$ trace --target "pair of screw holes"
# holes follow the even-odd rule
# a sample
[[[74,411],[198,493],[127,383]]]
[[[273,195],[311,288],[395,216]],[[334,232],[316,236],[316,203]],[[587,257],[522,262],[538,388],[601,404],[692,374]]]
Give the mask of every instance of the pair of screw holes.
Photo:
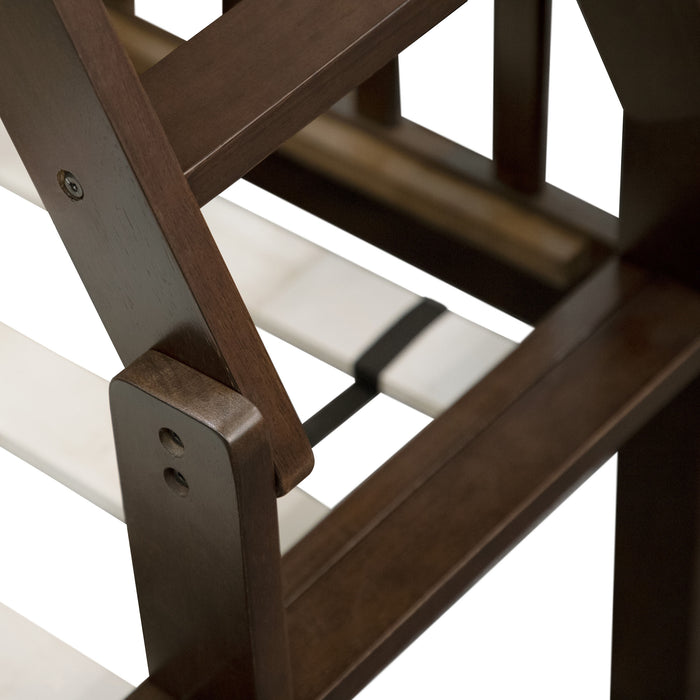
[[[159,431],[159,437],[161,444],[166,451],[174,457],[181,457],[184,453],[184,445],[180,437],[175,432],[168,428],[161,428]],[[164,469],[164,478],[166,483],[174,493],[182,497],[188,496],[189,491],[189,485],[183,474],[178,470],[171,468]]]

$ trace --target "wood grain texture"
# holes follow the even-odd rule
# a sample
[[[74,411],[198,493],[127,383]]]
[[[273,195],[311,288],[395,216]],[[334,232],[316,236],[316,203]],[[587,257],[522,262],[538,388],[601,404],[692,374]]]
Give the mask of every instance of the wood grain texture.
[[[333,114],[341,117],[353,127],[365,131],[382,140],[389,146],[422,161],[428,165],[496,193],[513,203],[540,214],[609,247],[615,247],[617,240],[618,218],[546,182],[536,193],[524,193],[502,184],[496,176],[493,161],[479,154],[404,118],[392,128],[387,129],[355,116],[349,100],[344,99],[334,105]]]
[[[647,279],[643,271],[611,262],[542,321],[531,335],[486,378],[430,425],[414,440],[370,477],[352,494],[329,514],[321,527],[314,530],[285,556],[283,569],[286,602],[294,601],[335,561],[351,550],[355,543],[420,487],[452,457],[495,420],[501,413],[568,356],[585,338],[593,332],[626,300],[637,293]]]
[[[618,466],[614,610],[613,615],[612,698],[643,700],[671,697],[686,700],[700,698],[700,380],[697,380],[646,425],[619,451]]]
[[[700,297],[671,283],[657,280],[646,285],[624,303],[617,295],[618,308],[593,331],[577,337],[566,357],[523,388],[519,396],[501,403],[477,432],[469,427],[482,420],[479,386],[458,408],[467,443],[454,444],[456,428],[441,441],[434,440],[436,428],[427,429],[383,468],[412,464],[417,472],[439,459],[436,471],[406,498],[383,512],[358,534],[346,527],[341,537],[352,542],[329,560],[316,561],[318,575],[310,586],[288,601],[288,621],[296,698],[349,698],[438,616],[623,443],[647,419],[700,372]],[[505,363],[480,384],[483,392],[490,388],[502,396],[504,381],[510,383],[512,370]],[[377,493],[363,485],[341,506],[346,513]],[[510,357],[539,359],[524,345]],[[434,456],[436,445],[440,451],[452,448],[452,454]],[[341,525],[335,520],[334,534],[340,535]],[[595,294],[584,305],[589,311]]]
[[[540,282],[509,265],[438,229],[318,173],[275,153],[250,172],[245,178],[278,196],[428,272],[510,314],[533,325],[563,296],[562,292]]]
[[[415,39],[462,4],[463,0],[381,0],[371,3],[357,3],[350,0],[242,0],[220,18],[143,75],[142,80],[200,205],[206,203],[279,146],[282,142],[387,63]]]
[[[551,0],[495,0],[493,156],[497,175],[502,182],[523,192],[536,192],[545,182],[550,39],[551,21]]]
[[[312,456],[306,437],[261,342],[154,113],[111,28],[101,3],[84,3],[77,0],[33,0],[23,3],[1,2],[3,16],[0,79],[2,117],[125,365],[153,346],[241,392],[261,408],[270,435],[280,494],[287,491],[312,469]],[[71,170],[81,183],[86,196],[77,202],[66,197],[57,182],[58,169]]]
[[[277,700],[291,697],[285,623],[282,605],[274,472],[261,413],[248,401],[233,390],[160,353],[151,351],[134,362],[110,383],[110,400],[124,506],[150,675],[157,686],[178,697]]]
[[[541,181],[522,197],[513,199],[511,187],[503,187],[492,173],[492,163],[451,142],[400,117],[397,62],[393,60],[359,87],[356,96],[359,119],[350,110],[338,107],[344,118],[340,121],[323,114],[279,148],[285,156],[339,183],[403,210],[453,236],[469,240],[479,248],[558,287],[568,286],[595,262],[588,237],[613,243],[616,221],[593,207]],[[150,67],[183,41],[139,20],[113,11],[109,16],[136,66],[141,70]],[[531,140],[520,124],[513,130],[507,123],[503,133],[516,133],[515,142],[502,152],[525,174],[544,165],[543,152],[537,166],[533,154],[526,152]],[[511,120],[522,117],[515,112],[521,108],[531,117],[530,125],[540,124],[543,130],[546,120],[528,112],[529,100],[519,93],[521,99],[510,100]],[[536,74],[541,82],[545,79],[542,65]],[[540,85],[541,103],[546,97],[546,90]],[[520,142],[524,149],[511,149]]]
[[[107,5],[108,15],[113,28],[127,52],[137,73],[142,73],[165,57],[181,43],[182,39],[131,14],[125,12],[117,6]]]
[[[384,202],[439,228],[519,268],[553,286],[567,288],[591,267],[593,261],[590,241],[543,216],[517,204],[431,163],[385,142],[382,138],[348,126],[343,120],[327,115],[317,119],[285,143],[282,152],[296,161]]]

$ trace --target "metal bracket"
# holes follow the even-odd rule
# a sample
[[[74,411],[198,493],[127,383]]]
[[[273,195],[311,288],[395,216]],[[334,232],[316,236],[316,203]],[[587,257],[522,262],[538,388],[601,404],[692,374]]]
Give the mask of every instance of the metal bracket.
[[[117,376],[110,385],[110,400],[121,484],[150,673],[150,682],[175,697],[284,698],[290,697],[288,649],[282,601],[274,471],[261,413],[247,400],[232,389],[159,352],[149,351]]]

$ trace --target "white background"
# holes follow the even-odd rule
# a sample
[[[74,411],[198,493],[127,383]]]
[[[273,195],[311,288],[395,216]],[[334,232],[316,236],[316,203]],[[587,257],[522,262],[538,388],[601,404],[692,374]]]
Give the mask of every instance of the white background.
[[[595,475],[359,695],[364,700],[384,698],[567,699],[593,700],[608,697],[615,470],[611,463]],[[146,674],[124,525],[4,451],[0,451],[0,600],[136,685]],[[548,180],[611,212],[617,214],[621,120],[621,110],[574,0],[554,0]],[[78,287],[68,303],[47,284],[49,266],[66,266],[65,256],[45,212],[0,189],[0,319],[108,379],[121,367]],[[490,157],[493,0],[473,0],[401,56],[404,115]],[[503,315],[242,182],[235,184],[225,196],[420,293],[445,301],[455,311],[518,341],[529,331],[524,325]],[[369,464],[373,469],[429,421],[425,416],[381,396],[344,430],[318,446],[316,471],[306,486],[318,498],[331,506],[366,475]],[[351,380],[267,335],[263,336],[303,420]],[[186,38],[216,17],[219,1],[136,0],[138,13]],[[23,287],[42,290],[31,299],[17,290]],[[66,288],[76,284],[65,271]]]

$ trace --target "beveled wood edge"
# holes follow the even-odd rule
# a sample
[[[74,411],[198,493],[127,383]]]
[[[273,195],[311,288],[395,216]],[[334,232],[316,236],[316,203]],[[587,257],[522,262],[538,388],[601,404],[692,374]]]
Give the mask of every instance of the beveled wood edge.
[[[617,249],[619,221],[617,217],[545,181],[536,192],[529,193],[516,190],[499,181],[497,177],[494,161],[403,117],[392,128],[385,128],[359,116],[353,106],[351,98],[344,98],[336,103],[330,111],[355,127],[383,140],[397,151],[408,154],[437,168],[485,189],[497,193],[526,210],[535,212],[609,249]]]
[[[627,300],[635,296],[651,277],[641,269],[612,260],[557,306],[513,352],[451,407],[436,419],[329,513],[323,522],[287,552],[283,559],[283,577],[286,604],[290,604],[312,585],[319,577],[405,500],[422,487],[445,463],[496,420],[504,411],[565,359]]]
[[[499,180],[519,191],[527,193],[537,192],[545,182],[547,141],[548,95],[549,91],[549,66],[552,0],[524,0],[514,3],[504,0],[496,0],[494,16],[494,38],[493,159]]]
[[[384,0],[367,6],[345,1],[319,2],[310,9],[306,1],[286,2],[284,14],[263,2],[241,2],[143,74],[142,82],[170,140],[197,199],[202,206],[274,151],[281,143],[386,64],[402,50],[462,4],[465,0]],[[274,51],[275,76],[257,75],[258,70],[268,70]],[[264,61],[254,59],[261,52],[266,52]],[[265,85],[265,90],[252,91],[253,86]],[[216,71],[206,71],[215,63]]]
[[[84,6],[76,0],[55,0],[45,6],[29,6],[21,11],[32,12],[35,25],[29,31],[18,8],[11,6],[17,28],[24,30],[24,39],[3,42],[7,68],[3,78],[7,98],[3,103],[3,119],[73,257],[125,364],[153,346],[237,389],[254,402],[265,416],[273,451],[279,494],[286,493],[311,471],[314,457],[301,425],[214,242],[155,112],[109,23],[104,6],[98,2]],[[76,206],[58,188],[54,168],[43,162],[52,158],[67,159],[84,172],[83,187],[102,182]],[[98,235],[85,237],[86,222],[101,198],[115,197],[111,190],[118,190],[124,202],[122,209],[104,205],[110,216],[97,217],[103,225],[93,228],[96,235],[111,231],[112,239],[100,246]],[[72,118],[77,110],[99,136],[104,152],[97,155],[84,144],[79,149]],[[60,79],[41,85],[48,79],[40,67],[50,48],[65,64]],[[32,97],[53,111],[54,120],[35,124],[23,118]],[[56,36],[44,52],[26,53],[24,45],[40,31]],[[11,93],[19,69],[27,83],[23,91]],[[97,262],[109,247],[113,254],[110,262],[97,271]],[[71,97],[60,87],[71,78]],[[40,131],[46,139],[40,149],[37,135]],[[46,146],[53,142],[55,154]]]
[[[416,214],[448,235],[460,236],[497,259],[501,259],[559,289],[568,288],[601,260],[599,244],[614,245],[618,220],[593,206],[546,183],[533,193],[512,190],[496,178],[494,162],[401,117],[393,106],[393,116],[384,123],[359,115],[350,96],[343,99],[328,113],[317,118],[280,146],[279,152],[294,161],[312,168],[315,172],[400,210]],[[182,44],[183,40],[138,18],[110,9],[109,17],[136,67],[142,73]],[[408,179],[409,194],[395,187],[391,176],[369,164],[359,173],[355,147],[338,151],[338,144],[346,142],[361,146],[360,151],[379,148],[389,161],[402,162],[401,172],[423,171],[447,183],[447,192],[437,203],[423,176]],[[499,207],[503,215],[487,222],[473,216],[464,217],[465,196],[471,201],[471,210]],[[382,73],[383,69],[364,85],[365,91]],[[330,141],[323,135],[330,130],[334,133]]]
[[[109,395],[121,487],[149,669],[153,681],[168,692],[188,698],[247,697],[252,693],[261,700],[292,698],[285,616],[282,604],[278,524],[273,463],[263,417],[258,409],[237,391],[153,349],[138,358],[110,382]]]
[[[347,514],[381,497],[379,484],[364,483],[283,560],[296,698],[343,698],[352,696],[594,470],[638,428],[700,372],[700,296],[665,280],[650,280],[630,294],[619,294],[610,313],[586,333],[514,402],[506,401],[492,421],[446,458],[442,458],[436,471],[402,500],[364,528]],[[416,542],[435,519],[449,529],[479,502],[479,487],[465,474],[481,472],[482,456],[493,453],[481,445],[503,445],[507,453],[517,425],[541,421],[562,427],[579,408],[583,413],[555,447],[556,460],[539,468],[543,480],[514,510],[487,500],[475,509],[499,510],[500,523],[452,541],[454,561],[441,555],[443,536],[432,532],[430,553]],[[429,464],[438,420],[385,465]],[[502,364],[466,398],[461,408],[467,419],[480,412],[479,388],[501,393],[511,374]],[[424,557],[449,568],[419,594],[413,588],[416,574],[427,576],[420,563]],[[607,397],[589,391],[584,367],[597,368],[596,380],[617,374],[620,382],[611,382]],[[294,593],[289,589],[289,568],[310,560],[314,575]],[[442,517],[425,510],[436,507],[434,499],[457,498],[464,505],[453,513],[442,504]],[[350,539],[350,544],[339,552],[330,546],[321,557],[313,548],[333,538]],[[318,649],[303,627],[312,610],[317,621],[312,634],[325,646]],[[511,358],[528,356],[534,351],[523,346]],[[570,408],[548,414],[543,404]],[[571,395],[570,383],[577,384],[584,394]],[[549,438],[532,450],[547,452]],[[646,347],[633,340],[639,336],[650,339]],[[450,473],[463,482],[449,486]],[[518,478],[531,479],[527,468]],[[394,586],[414,591],[409,596]],[[391,539],[392,555],[384,550]],[[550,332],[562,331],[566,321]],[[600,301],[589,294],[589,303]],[[402,604],[408,606],[395,618]],[[461,463],[470,471],[463,475]]]
[[[417,218],[451,236],[462,239],[491,256],[502,260],[551,286],[561,289],[568,288],[590,270],[595,262],[593,245],[590,239],[545,216],[456,174],[444,164],[437,165],[433,159],[419,157],[387,140],[381,135],[358,127],[356,122],[344,120],[330,113],[319,117],[280,146],[281,154],[352,189]]]

